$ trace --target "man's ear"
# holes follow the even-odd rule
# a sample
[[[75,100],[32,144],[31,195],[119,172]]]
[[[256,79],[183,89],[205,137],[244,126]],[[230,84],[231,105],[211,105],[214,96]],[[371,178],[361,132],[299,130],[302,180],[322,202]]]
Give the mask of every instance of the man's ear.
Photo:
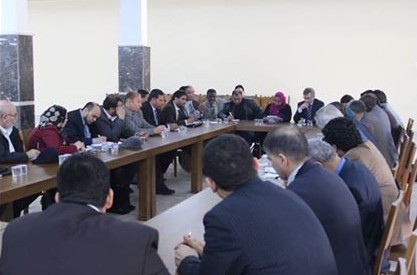
[[[106,200],[104,205],[104,209],[106,210],[111,208],[113,204],[113,200],[114,194],[113,190],[110,187],[107,195],[106,198]]]
[[[56,191],[55,196],[54,198],[56,203],[59,203],[60,201],[60,195],[58,191],[57,193]]]
[[[259,163],[259,159],[255,157],[253,159],[253,166],[256,172],[259,172],[260,165]]]
[[[217,185],[215,181],[211,178],[209,177],[207,177],[205,178],[206,182],[210,188],[213,192],[217,192]]]

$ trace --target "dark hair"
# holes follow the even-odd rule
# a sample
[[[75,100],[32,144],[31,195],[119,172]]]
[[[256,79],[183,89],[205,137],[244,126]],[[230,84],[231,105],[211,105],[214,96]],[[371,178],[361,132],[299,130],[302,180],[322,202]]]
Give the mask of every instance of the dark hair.
[[[256,177],[257,173],[253,165],[253,160],[248,143],[241,137],[232,134],[225,134],[219,136],[208,142],[204,149],[203,156],[203,168],[204,174],[214,180],[218,186],[220,188],[227,191],[233,190],[246,181],[252,178]]]
[[[57,174],[57,188],[62,202],[70,202],[84,204],[91,204],[97,207],[103,207],[106,201],[106,198],[110,188],[110,176],[109,171],[102,161],[89,153],[79,153],[71,156],[67,159],[64,162],[60,167]]]
[[[242,95],[242,91],[235,89],[234,91],[233,89],[232,96],[235,95]]]
[[[322,130],[324,136],[323,140],[343,151],[346,152],[355,147],[363,143],[361,136],[354,123],[347,118],[341,117],[330,120]]]
[[[373,91],[374,90],[369,89],[367,90],[366,90],[360,94],[360,97],[364,96],[366,94],[370,94],[371,93],[372,95]]]
[[[215,93],[217,93],[215,89],[208,89],[206,93],[207,95],[211,93],[217,94]]]
[[[86,109],[90,111],[95,107],[100,105],[96,104],[98,103],[92,102],[87,102],[82,108],[82,109]]]
[[[164,92],[162,90],[158,89],[152,89],[149,95],[148,99],[149,101],[154,98],[156,98],[156,100],[159,96],[163,96],[164,94]]]
[[[238,89],[239,88],[243,90],[244,92],[245,90],[243,86],[244,85],[239,84],[235,86],[234,90]]]
[[[366,110],[368,112],[372,110],[377,104],[378,106],[378,100],[375,94],[371,93],[364,94],[366,95],[361,96],[360,100],[365,104]]]
[[[314,98],[315,94],[315,90],[313,88],[309,87],[305,88],[303,91],[303,95],[307,95],[311,93],[313,96]]]
[[[345,94],[345,95],[341,97],[340,102],[340,103],[344,103],[344,104],[348,103],[352,100],[354,100],[354,99],[351,95],[347,94]]]
[[[348,108],[355,113],[364,113],[366,112],[366,108],[364,103],[362,101],[358,100],[353,100],[355,101],[350,102],[347,108]]]
[[[143,89],[138,89],[137,92],[138,93],[140,94],[142,98],[145,98],[149,93],[147,90]]]
[[[179,98],[183,96],[186,96],[186,92],[182,90],[176,90],[178,91],[174,92],[170,100],[172,102],[175,98]]]
[[[388,102],[387,101],[387,97],[385,93],[383,91],[379,90],[374,90],[373,93],[378,99],[378,100],[380,104]]]
[[[187,89],[191,87],[190,85],[185,85],[187,86],[182,86],[178,89],[184,91],[185,93]]]
[[[123,102],[121,98],[118,95],[114,94],[110,94],[108,95],[107,95],[103,102],[103,108],[107,110],[110,110],[108,109],[112,108],[116,109],[118,105],[118,102]]]
[[[308,143],[306,137],[297,128],[289,126],[285,126],[273,131],[268,133],[264,141],[263,146],[264,150],[274,155],[283,154],[295,161],[301,161],[308,157]]]

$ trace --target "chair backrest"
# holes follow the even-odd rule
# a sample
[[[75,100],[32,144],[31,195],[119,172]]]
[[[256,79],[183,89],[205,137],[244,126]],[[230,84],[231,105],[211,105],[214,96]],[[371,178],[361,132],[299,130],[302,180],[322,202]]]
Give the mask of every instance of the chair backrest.
[[[407,136],[408,134],[411,138],[413,137],[413,133],[412,129],[413,127],[414,119],[410,118],[409,117],[406,129]]]
[[[28,128],[30,129],[24,129],[19,131],[20,136],[23,142],[23,147],[24,151],[27,151],[28,149],[29,139],[31,134],[33,130],[33,129]]]
[[[415,254],[417,239],[417,230],[415,230],[410,237],[409,240],[407,248],[405,252],[406,268],[407,274],[415,274],[410,272],[412,270],[410,269],[415,269],[415,259]]]
[[[402,202],[405,194],[401,191],[396,201],[392,203],[385,226],[381,242],[378,248],[375,262],[374,266],[374,270],[373,275],[380,275],[382,263],[384,258],[384,252],[390,247],[393,235],[394,227],[397,221],[400,205]]]
[[[412,163],[412,158],[415,156],[412,156],[413,145],[412,138],[408,137],[408,135],[406,135],[404,139],[403,144],[400,149],[400,153],[399,157],[398,164],[394,173],[395,180],[399,183],[401,182],[403,174],[407,167],[408,164],[409,166],[411,161]]]
[[[401,257],[399,257],[397,261],[397,265],[396,270],[394,274],[395,275],[407,275],[407,270],[406,259]]]
[[[407,178],[404,173],[404,179],[407,179],[407,182],[405,190],[404,198],[404,202],[405,206],[409,208],[411,203],[412,194],[415,181],[416,181],[417,173],[417,159],[411,166],[409,170],[408,172],[407,170]]]

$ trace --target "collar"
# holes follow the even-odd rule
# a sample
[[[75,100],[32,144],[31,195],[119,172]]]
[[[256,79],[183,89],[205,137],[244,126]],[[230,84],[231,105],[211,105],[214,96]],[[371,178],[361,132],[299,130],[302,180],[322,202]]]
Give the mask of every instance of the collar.
[[[111,117],[113,116],[109,116],[111,115],[103,108],[104,114],[106,115],[107,119],[111,120],[113,122],[116,120],[117,116]]]
[[[288,177],[287,181],[288,181],[287,185],[288,185],[293,181],[294,181],[295,178],[297,174],[300,169],[304,164],[304,162],[302,163],[292,171]]]
[[[335,172],[338,176],[339,175],[344,166],[345,162],[346,164],[346,159],[343,157],[342,157],[337,166]]]
[[[173,104],[176,111],[177,112],[181,109],[174,103]]]
[[[82,114],[82,109],[79,109],[79,111],[83,125],[87,125],[87,124]]]
[[[7,137],[5,136],[9,137],[13,130],[13,126],[9,128],[4,128],[0,126],[0,130],[3,135],[3,136]]]
[[[87,206],[100,213],[101,213],[100,209],[97,207],[91,204],[86,204]]]

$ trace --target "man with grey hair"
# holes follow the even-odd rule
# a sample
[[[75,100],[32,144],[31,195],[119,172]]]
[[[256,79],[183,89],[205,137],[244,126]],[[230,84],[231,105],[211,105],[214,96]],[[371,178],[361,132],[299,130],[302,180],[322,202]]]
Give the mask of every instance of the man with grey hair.
[[[315,98],[315,92],[313,88],[305,88],[303,92],[304,101],[298,102],[297,106],[297,110],[293,118],[294,122],[297,123],[302,119],[306,121],[311,122],[315,124],[314,118],[317,111],[318,110],[324,106],[323,102]]]
[[[321,129],[323,129],[327,123],[328,122],[333,119],[339,117],[343,117],[343,115],[341,111],[334,106],[330,104],[328,104],[317,111],[315,116],[314,118],[316,122],[316,125]]]
[[[287,126],[268,133],[263,145],[266,152],[274,168],[283,180],[288,180],[288,189],[296,193],[308,204],[319,219],[325,230],[329,238],[336,261],[339,275],[362,274],[370,274],[371,267],[363,240],[359,211],[354,198],[342,179],[335,174],[310,160],[308,156],[308,145],[306,137],[295,127],[289,127]]]
[[[20,136],[19,131],[14,125],[17,121],[18,115],[16,108],[9,100],[0,100],[0,163],[11,164],[26,163],[30,160],[34,159],[40,154],[40,150],[32,149],[24,152],[23,142]],[[20,199],[14,202],[13,205],[14,216],[18,217],[21,211],[37,198],[38,194]],[[5,209],[5,205],[0,205],[0,216]]]
[[[361,219],[363,239],[368,252],[368,256],[372,261],[372,266],[375,259],[375,253],[381,240],[384,227],[383,212],[381,194],[378,183],[370,171],[364,165],[359,162],[349,160],[343,157],[339,157],[335,150],[331,145],[324,141],[319,139],[308,140],[309,152],[311,159],[319,163],[329,170],[333,171],[342,178],[350,190],[356,201],[358,206]]]

